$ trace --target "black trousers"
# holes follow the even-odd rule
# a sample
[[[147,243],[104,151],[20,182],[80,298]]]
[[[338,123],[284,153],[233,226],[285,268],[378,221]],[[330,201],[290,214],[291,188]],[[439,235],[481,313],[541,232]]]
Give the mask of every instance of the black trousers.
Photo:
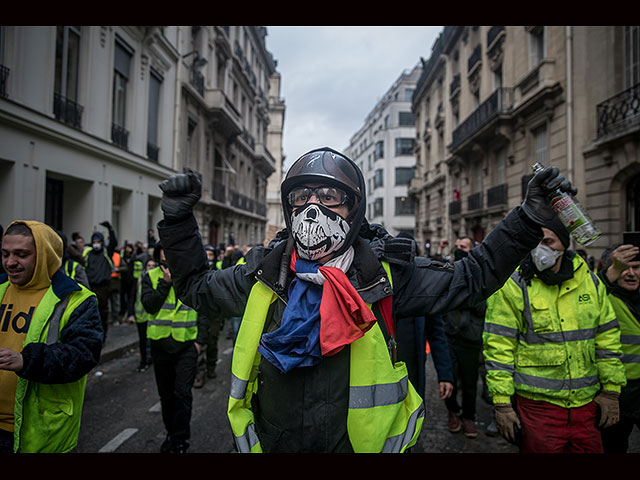
[[[479,376],[480,356],[482,349],[482,344],[473,344],[456,339],[448,338],[449,342],[449,350],[453,367],[454,381],[454,388],[451,396],[445,400],[445,404],[450,412],[459,413],[461,409],[461,417],[470,420],[475,420],[477,385]],[[459,392],[461,393],[462,407],[460,407],[457,398]]]
[[[109,314],[110,308],[109,301],[110,291],[111,293],[110,281],[95,285],[91,285],[91,290],[96,294],[101,322],[103,327],[105,339],[106,339],[108,329],[109,321]]]
[[[157,387],[161,402],[162,417],[166,430],[174,445],[184,444],[190,437],[190,425],[192,410],[192,389],[196,374],[197,358],[197,351],[193,341],[186,343],[179,349],[166,350],[164,340],[151,340],[151,352]]]
[[[147,321],[143,322],[136,322],[139,340],[139,348],[141,359],[141,363],[148,363],[150,350],[149,343],[146,332],[147,330]]]

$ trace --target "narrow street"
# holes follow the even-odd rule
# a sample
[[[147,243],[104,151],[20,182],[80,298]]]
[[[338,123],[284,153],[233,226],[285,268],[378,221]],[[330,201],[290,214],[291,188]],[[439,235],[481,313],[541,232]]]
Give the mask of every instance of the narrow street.
[[[136,345],[116,351],[105,351],[105,360],[90,373],[87,384],[82,423],[77,453],[158,453],[165,435],[152,367],[142,374],[135,371],[139,361]],[[479,381],[476,426],[479,435],[474,439],[466,438],[462,432],[451,434],[447,427],[447,412],[444,402],[439,399],[435,369],[430,355],[427,360],[427,391],[425,400],[426,414],[420,439],[411,453],[518,453],[517,448],[499,436],[488,436],[485,431],[491,421],[492,409],[481,397],[481,385]],[[230,453],[234,451],[232,436],[226,413],[232,343],[223,329],[219,341],[219,361],[217,378],[208,380],[202,389],[194,389],[193,413],[191,425],[192,434],[189,453]],[[121,325],[110,328],[109,344],[121,342],[128,345],[134,345],[137,335],[134,325]],[[640,432],[636,429],[632,435],[630,453],[640,453]]]

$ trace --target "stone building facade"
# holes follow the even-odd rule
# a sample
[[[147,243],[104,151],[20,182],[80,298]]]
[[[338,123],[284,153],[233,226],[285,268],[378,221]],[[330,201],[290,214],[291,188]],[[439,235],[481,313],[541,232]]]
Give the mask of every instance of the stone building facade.
[[[638,150],[640,107],[638,93],[639,27],[517,26],[446,26],[434,44],[413,98],[413,110],[416,116],[416,147],[417,171],[409,190],[416,202],[416,236],[419,242],[449,240],[450,244],[457,236],[468,235],[480,242],[510,210],[522,202],[526,184],[531,176],[531,165],[537,161],[558,167],[578,188],[578,197],[604,235],[585,250],[597,258],[610,243],[620,241],[624,230],[640,230],[638,188],[640,165]]]
[[[415,139],[415,120],[412,110],[412,100],[416,84],[422,73],[422,66],[419,64],[401,73],[394,83],[385,93],[366,118],[363,125],[351,138],[345,153],[358,164],[364,175],[367,187],[367,218],[369,222],[381,224],[393,235],[403,232],[414,234],[415,216],[413,199],[408,194],[408,184],[414,176],[416,160],[414,155]]]
[[[146,241],[148,228],[154,229],[161,216],[159,183],[172,174],[190,167],[203,175],[203,196],[195,211],[206,243],[261,243],[266,229],[266,186],[268,176],[275,171],[274,160],[267,147],[270,78],[275,72],[275,63],[264,42],[265,27],[249,26],[0,26],[0,225],[21,218],[45,221],[69,235],[76,230],[88,238],[104,219],[112,223],[120,241]]]

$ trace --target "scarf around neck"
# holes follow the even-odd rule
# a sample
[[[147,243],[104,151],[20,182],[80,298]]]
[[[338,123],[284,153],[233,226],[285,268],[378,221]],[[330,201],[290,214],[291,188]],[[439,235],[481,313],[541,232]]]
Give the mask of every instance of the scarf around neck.
[[[322,357],[335,355],[347,345],[362,337],[376,320],[373,313],[351,284],[345,274],[353,261],[354,251],[352,246],[343,254],[322,265],[316,262],[299,259],[294,249],[289,267],[296,275],[289,288],[289,300],[283,314],[281,325],[277,330],[262,335],[258,351],[271,363],[284,373],[298,367],[315,365],[321,361]]]

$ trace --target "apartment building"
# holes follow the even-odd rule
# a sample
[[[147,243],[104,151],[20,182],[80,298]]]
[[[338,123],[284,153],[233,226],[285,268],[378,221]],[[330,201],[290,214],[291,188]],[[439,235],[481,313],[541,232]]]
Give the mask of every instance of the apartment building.
[[[640,158],[638,151],[640,116],[638,97],[640,46],[638,27],[610,26],[446,26],[434,44],[417,86],[412,105],[416,120],[416,175],[410,186],[410,194],[415,198],[416,236],[419,242],[447,240],[451,243],[457,236],[468,235],[480,242],[510,210],[521,203],[535,161],[557,166],[579,189],[577,197],[603,232],[603,237],[586,250],[597,258],[610,243],[621,241],[623,230],[640,230],[638,187],[640,180]]]
[[[369,222],[381,224],[394,236],[403,231],[414,235],[415,219],[413,198],[408,196],[408,185],[414,175],[416,161],[414,155],[415,137],[415,119],[412,110],[412,100],[416,86],[422,72],[422,66],[418,64],[411,69],[402,72],[365,119],[364,124],[351,138],[345,153],[358,164],[364,175],[367,187],[367,218]]]
[[[264,46],[264,27],[185,26],[1,26],[0,35],[0,225],[18,218],[42,220],[68,234],[77,230],[87,238],[105,219],[112,222],[120,241],[146,241],[148,228],[154,229],[161,216],[159,183],[170,175],[190,167],[203,175],[203,196],[195,211],[205,241],[212,243],[261,243],[266,228],[266,179],[275,170],[273,158],[267,150],[268,89],[275,62]]]
[[[269,93],[269,101],[270,121],[268,129],[268,147],[273,156],[275,163],[275,172],[269,176],[267,187],[267,218],[268,216],[266,240],[272,239],[279,230],[285,228],[285,223],[283,215],[280,186],[283,180],[283,166],[285,159],[283,148],[283,134],[285,118],[285,101],[280,97],[281,85],[281,75],[276,71],[271,77]]]

